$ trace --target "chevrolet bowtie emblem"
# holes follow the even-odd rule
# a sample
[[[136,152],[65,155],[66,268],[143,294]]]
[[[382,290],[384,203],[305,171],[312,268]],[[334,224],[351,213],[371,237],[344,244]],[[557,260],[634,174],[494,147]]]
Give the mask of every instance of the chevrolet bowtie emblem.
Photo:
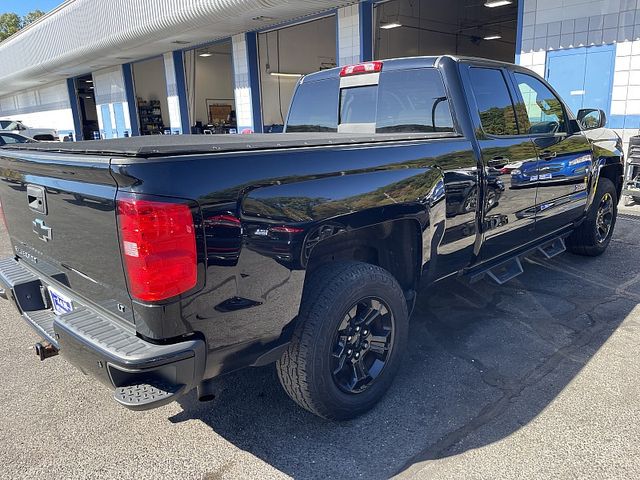
[[[50,227],[46,226],[44,220],[40,219],[35,219],[32,223],[33,227],[33,231],[42,241],[47,242],[52,239],[52,230]]]

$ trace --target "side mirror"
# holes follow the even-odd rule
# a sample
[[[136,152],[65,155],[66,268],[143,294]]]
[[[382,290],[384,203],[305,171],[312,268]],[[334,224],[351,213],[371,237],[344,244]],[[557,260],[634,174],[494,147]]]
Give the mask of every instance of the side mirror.
[[[577,114],[577,120],[583,130],[590,130],[604,127],[606,123],[606,115],[604,111],[599,109],[580,109]]]

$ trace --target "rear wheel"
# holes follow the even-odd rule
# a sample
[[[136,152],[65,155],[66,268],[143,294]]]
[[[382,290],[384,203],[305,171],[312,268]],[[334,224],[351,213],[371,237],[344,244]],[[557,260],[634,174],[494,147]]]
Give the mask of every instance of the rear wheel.
[[[382,397],[391,384],[401,362],[401,357],[407,343],[408,319],[407,304],[401,288],[390,273],[376,265],[354,262],[327,265],[313,273],[305,292],[300,311],[298,324],[289,347],[277,363],[278,376],[283,387],[289,396],[302,407],[324,418],[340,420],[352,418],[372,408]]]
[[[614,184],[607,178],[602,177],[598,180],[598,184],[593,202],[585,220],[567,239],[567,247],[573,253],[588,256],[596,256],[602,254],[606,249],[611,239],[614,230],[617,214],[617,205],[618,201],[617,194]]]

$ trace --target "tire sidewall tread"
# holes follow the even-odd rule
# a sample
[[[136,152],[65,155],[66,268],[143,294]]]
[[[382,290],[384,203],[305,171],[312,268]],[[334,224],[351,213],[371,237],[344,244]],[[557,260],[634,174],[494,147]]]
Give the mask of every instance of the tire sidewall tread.
[[[616,189],[612,181],[605,177],[599,177],[597,186],[593,202],[587,213],[585,220],[577,227],[567,239],[566,245],[568,250],[573,253],[584,256],[597,256],[603,254],[610,242],[614,231],[617,215],[617,205],[618,199]],[[602,243],[598,243],[595,236],[595,224],[598,210],[601,200],[605,193],[609,193],[612,197],[613,203],[613,218],[611,228],[607,239]]]
[[[370,409],[379,401],[391,384],[400,364],[402,354],[405,349],[408,335],[408,309],[402,290],[393,276],[385,270],[374,265],[357,262],[340,262],[323,266],[313,273],[304,291],[297,325],[289,347],[277,363],[277,371],[282,385],[291,398],[304,408],[321,417],[338,420],[352,418]],[[348,394],[338,388],[331,376],[330,352],[336,329],[351,305],[367,296],[381,297],[392,311],[395,319],[393,348],[384,369],[375,382],[359,394]]]

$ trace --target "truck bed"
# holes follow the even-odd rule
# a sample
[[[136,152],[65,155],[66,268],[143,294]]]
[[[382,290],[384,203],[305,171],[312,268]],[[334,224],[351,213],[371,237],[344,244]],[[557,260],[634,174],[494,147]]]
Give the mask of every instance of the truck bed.
[[[58,153],[137,157],[160,157],[172,155],[199,154],[211,153],[310,147],[351,144],[357,144],[411,140],[419,140],[457,136],[451,133],[371,134],[360,135],[331,133],[280,133],[276,134],[262,134],[240,135],[236,134],[220,135],[173,135],[141,136],[118,139],[72,142],[51,142],[12,144],[10,149]]]

